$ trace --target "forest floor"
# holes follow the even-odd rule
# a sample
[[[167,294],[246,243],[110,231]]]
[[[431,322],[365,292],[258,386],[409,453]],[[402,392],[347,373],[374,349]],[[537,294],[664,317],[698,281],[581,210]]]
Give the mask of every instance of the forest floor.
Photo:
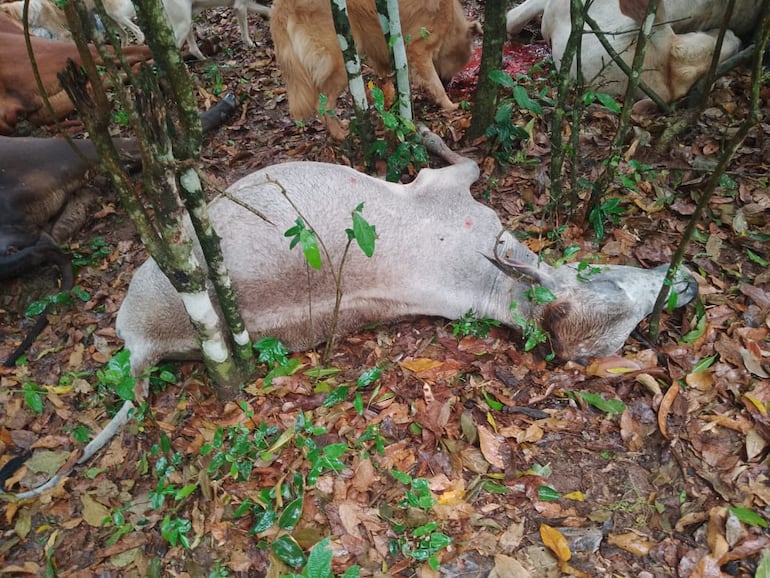
[[[527,351],[516,332],[493,327],[485,337],[456,335],[448,319],[417,318],[340,337],[329,364],[320,367],[318,351],[295,355],[300,368],[264,388],[264,377],[247,384],[237,403],[219,402],[198,362],[170,365],[173,379],[152,391],[146,409],[97,456],[39,499],[0,506],[0,575],[70,576],[277,576],[302,572],[302,552],[329,536],[334,575],[387,576],[539,577],[574,576],[679,577],[753,576],[769,544],[770,478],[767,461],[770,438],[770,240],[768,181],[770,124],[754,127],[735,156],[687,251],[686,264],[699,275],[699,301],[664,316],[662,335],[655,347],[632,337],[618,356],[584,365],[543,360],[545,351]],[[617,199],[617,222],[608,225],[604,240],[549,209],[550,115],[514,110],[514,120],[531,134],[503,155],[500,141],[463,142],[471,112],[441,113],[418,96],[416,114],[458,151],[477,160],[483,171],[472,192],[539,253],[555,260],[576,245],[572,259],[653,267],[670,259],[726,140],[747,114],[748,74],[740,70],[717,82],[708,108],[665,146],[661,134],[679,115],[634,117],[634,134],[608,197]],[[89,299],[59,308],[21,366],[0,369],[0,465],[29,449],[34,455],[5,486],[17,492],[48,479],[121,405],[99,372],[121,346],[113,322],[133,272],[147,255],[113,194],[106,192],[99,212],[69,246],[80,257],[77,282]],[[191,62],[202,108],[207,108],[225,91],[233,91],[241,103],[233,119],[204,142],[203,169],[213,187],[223,187],[265,165],[300,159],[358,165],[361,159],[332,142],[317,121],[299,126],[288,118],[286,96],[265,23],[252,17],[256,49],[243,48],[232,13],[209,10],[199,28],[208,62]],[[55,271],[0,284],[1,359],[18,343],[25,305],[54,285]],[[581,125],[578,176],[592,183],[600,173],[617,125],[617,115],[591,104]],[[322,576],[325,562],[314,556],[303,575]],[[770,110],[770,88],[762,91],[762,111]],[[547,76],[531,85],[530,95],[547,86]],[[449,98],[464,98],[455,86]]]

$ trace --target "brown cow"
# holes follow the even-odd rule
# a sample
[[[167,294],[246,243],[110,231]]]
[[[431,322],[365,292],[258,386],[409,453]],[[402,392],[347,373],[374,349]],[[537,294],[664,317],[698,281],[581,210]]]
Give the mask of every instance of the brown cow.
[[[18,23],[4,15],[0,15],[0,104],[0,134],[7,135],[13,134],[18,120],[24,116],[34,124],[43,124],[53,122],[44,106],[32,70],[22,30]],[[48,95],[56,118],[60,119],[74,111],[74,106],[60,84],[57,74],[66,67],[69,59],[81,65],[81,60],[74,42],[49,40],[34,37],[30,39],[44,89]],[[133,64],[150,58],[149,48],[143,45],[124,48],[124,53],[129,63]],[[91,51],[98,60],[95,48],[91,47]]]
[[[300,119],[311,117],[318,110],[319,94],[328,97],[327,110],[333,113],[339,96],[348,85],[344,62],[333,24],[330,3],[313,0],[277,0],[273,6],[271,29],[277,60],[286,80],[290,111],[293,118]],[[427,90],[434,101],[447,111],[456,109],[443,88],[442,80],[448,80],[466,65],[471,55],[473,35],[481,30],[479,23],[468,21],[458,0],[400,0],[400,16],[412,83]],[[352,32],[359,52],[377,73],[384,76],[391,71],[388,50],[373,0],[348,0],[347,6]],[[336,118],[324,115],[324,121],[333,138],[342,139],[346,133]]]

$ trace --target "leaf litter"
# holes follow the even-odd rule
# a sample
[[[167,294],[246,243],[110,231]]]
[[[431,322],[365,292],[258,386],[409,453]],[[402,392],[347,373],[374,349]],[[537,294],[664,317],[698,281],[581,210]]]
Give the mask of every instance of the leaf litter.
[[[698,272],[701,304],[664,317],[665,325],[659,352],[632,337],[618,357],[596,360],[589,366],[543,361],[543,351],[526,352],[520,339],[505,329],[491,327],[487,337],[456,337],[448,321],[422,318],[368,329],[340,339],[330,364],[336,371],[324,375],[315,352],[294,355],[299,369],[265,387],[261,378],[246,386],[242,400],[224,404],[217,400],[198,363],[170,366],[176,379],[153,392],[144,419],[135,421],[90,463],[40,499],[25,503],[4,502],[0,520],[0,574],[82,576],[106,575],[137,576],[284,575],[295,571],[285,563],[328,536],[335,576],[358,564],[362,576],[434,576],[433,555],[443,576],[661,576],[700,577],[768,575],[770,483],[767,460],[770,431],[770,279],[768,268],[767,124],[758,125],[735,158],[723,191],[713,202],[686,259]],[[92,295],[89,303],[59,309],[29,355],[29,366],[0,370],[0,467],[26,449],[35,455],[5,486],[16,491],[42,482],[90,438],[120,405],[94,376],[119,346],[113,320],[132,273],[145,255],[121,209],[105,200],[104,209],[78,239],[79,251],[88,252],[91,241],[102,237],[113,251],[78,272],[78,283]],[[561,242],[610,261],[655,265],[669,259],[719,148],[718,134],[743,113],[747,77],[734,73],[713,96],[714,109],[662,153],[639,143],[634,158],[655,168],[633,193],[625,190],[625,213],[602,244],[574,226],[563,230]],[[285,97],[264,23],[256,21],[257,57],[241,48],[233,19],[209,12],[207,41],[225,88],[237,91],[243,100],[239,116],[205,143],[203,160],[213,182],[224,185],[260,167],[290,159],[347,162],[316,125],[296,126],[288,120]],[[485,170],[473,193],[498,211],[504,223],[528,232],[537,251],[557,250],[541,214],[548,201],[542,168],[549,157],[547,125],[534,123],[528,163],[502,167],[481,148],[469,151]],[[18,327],[27,302],[51,288],[52,273],[2,284],[0,302],[8,327]],[[581,146],[581,172],[594,179],[615,120],[599,108],[590,111]],[[190,64],[200,75],[202,107],[217,98],[204,76],[205,63]],[[638,130],[659,136],[666,118],[638,119]],[[439,131],[443,117],[418,102],[418,111]],[[359,387],[359,375],[376,367],[380,377]],[[452,540],[430,555],[428,537],[442,543],[440,535]],[[467,126],[468,112],[451,114],[455,126]],[[217,453],[231,452],[219,469],[211,469]],[[2,355],[12,348],[8,339],[0,345]],[[341,387],[339,401],[325,403]]]

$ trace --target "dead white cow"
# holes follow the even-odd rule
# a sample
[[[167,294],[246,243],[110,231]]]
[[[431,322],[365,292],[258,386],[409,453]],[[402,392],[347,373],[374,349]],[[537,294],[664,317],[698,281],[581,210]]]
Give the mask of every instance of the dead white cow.
[[[714,52],[718,28],[678,34],[669,22],[673,20],[669,5],[682,29],[693,28],[714,23],[723,12],[713,5],[722,0],[688,2],[663,0],[659,6],[652,35],[649,40],[642,72],[642,80],[666,102],[671,102],[685,95],[696,81],[707,72]],[[644,15],[648,0],[592,0],[588,12],[615,50],[630,67],[635,53],[640,16]],[[518,32],[531,20],[542,14],[541,29],[542,36],[551,46],[553,58],[558,69],[561,63],[571,31],[570,0],[526,0],[507,13],[507,28],[509,35]],[[627,76],[611,58],[588,25],[582,39],[581,66],[587,88],[622,97],[627,87]],[[720,54],[721,61],[735,54],[740,50],[740,39],[729,29],[725,36]],[[735,25],[746,26],[742,16]],[[571,75],[576,76],[577,65],[573,64]],[[738,0],[753,5],[757,0]]]
[[[649,270],[609,264],[583,280],[574,266],[550,267],[505,231],[494,210],[472,199],[469,186],[480,176],[476,163],[451,152],[441,141],[433,137],[425,142],[453,165],[438,169],[423,169],[410,185],[388,183],[343,166],[310,162],[294,162],[269,167],[242,178],[208,206],[209,216],[222,238],[222,248],[250,337],[276,336],[294,351],[308,348],[328,339],[336,290],[331,268],[338,268],[348,240],[345,230],[351,227],[351,212],[363,202],[363,215],[377,230],[375,253],[370,259],[352,249],[344,266],[339,332],[348,332],[367,324],[423,315],[458,318],[469,310],[515,327],[512,302],[518,303],[518,314],[538,320],[549,333],[554,351],[565,359],[607,355],[619,349],[638,322],[650,313],[665,276],[665,267]],[[200,357],[199,343],[180,297],[152,258],[137,270],[117,316],[116,329],[130,353],[131,371],[137,377],[158,360]],[[330,252],[319,271],[308,268],[300,248],[291,249],[284,233],[294,225],[300,213]],[[128,401],[110,423],[85,449],[79,463],[86,461],[125,423],[134,404]],[[679,305],[691,300],[698,287],[686,273],[673,286]],[[526,291],[539,282],[558,298],[547,304],[530,303]],[[31,497],[58,483],[61,474],[42,486],[17,497]]]
[[[423,169],[410,185],[388,183],[343,166],[310,162],[293,162],[269,167],[242,178],[227,190],[238,202],[222,197],[209,204],[209,215],[222,238],[222,247],[248,331],[254,340],[268,335],[279,338],[292,350],[308,349],[328,338],[336,292],[332,271],[338,268],[348,240],[345,229],[351,227],[351,211],[363,202],[363,216],[376,227],[378,237],[373,257],[367,258],[359,251],[350,251],[344,269],[339,332],[349,332],[370,323],[390,321],[420,314],[456,319],[469,310],[515,327],[511,302],[517,302],[520,315],[538,320],[550,332],[553,349],[562,358],[571,359],[607,355],[619,349],[640,320],[650,312],[666,271],[609,265],[582,281],[573,266],[554,268],[538,261],[538,257],[505,232],[495,211],[473,199],[469,187],[480,176],[476,163],[451,152],[456,163],[440,169]],[[197,338],[179,297],[152,258],[136,271],[117,318],[116,330],[130,351],[132,371],[137,375],[161,359],[195,356],[198,350]],[[300,213],[330,252],[320,271],[308,270],[301,250],[292,250],[284,233],[294,225]],[[546,286],[558,299],[545,305],[531,304],[524,294],[536,282]],[[686,278],[674,289],[691,299],[691,279]],[[495,264],[496,256],[504,267],[512,270],[508,275]],[[254,208],[260,216],[247,210],[241,203]]]

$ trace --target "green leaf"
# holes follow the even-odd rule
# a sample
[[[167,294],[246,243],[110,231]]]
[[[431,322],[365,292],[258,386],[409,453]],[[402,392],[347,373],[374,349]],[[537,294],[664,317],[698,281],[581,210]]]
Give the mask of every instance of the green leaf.
[[[376,236],[375,227],[369,224],[357,210],[352,213],[353,225],[353,233],[357,243],[363,252],[367,257],[371,258],[374,252]]]
[[[366,370],[361,374],[357,380],[357,387],[361,388],[369,386],[380,378],[382,374],[382,369],[378,367],[374,367]]]
[[[360,568],[357,564],[348,568],[341,576],[341,578],[359,578],[360,574]]]
[[[43,410],[43,399],[40,393],[40,388],[34,383],[28,382],[23,385],[23,389],[25,402],[28,408],[35,413],[42,414]]]
[[[604,107],[617,114],[621,112],[622,108],[615,98],[609,94],[603,93],[595,93],[596,98]]]
[[[344,401],[348,397],[349,391],[349,386],[339,386],[332,391],[323,402],[323,407],[332,407]]]
[[[324,368],[316,367],[317,368],[312,368],[304,372],[304,375],[311,377],[318,378],[322,378],[337,375],[342,371],[338,368],[332,367],[328,368]]]
[[[606,400],[600,394],[591,392],[578,392],[578,395],[588,404],[608,414],[620,414],[625,410],[626,406],[623,402],[617,399]]]
[[[282,561],[286,564],[295,568],[299,568],[305,564],[305,557],[302,549],[292,537],[288,535],[283,535],[272,542],[271,548],[274,554]]]
[[[267,508],[257,520],[254,526],[251,530],[251,534],[258,534],[263,532],[270,528],[274,524],[276,520],[276,512],[271,508]]]
[[[183,499],[193,493],[197,488],[197,484],[189,484],[178,490],[175,494],[175,499],[178,501]]]
[[[506,88],[513,89],[516,85],[516,83],[512,77],[508,74],[502,70],[497,69],[490,71],[489,75],[489,79],[496,84],[497,84]]]
[[[546,303],[551,302],[556,300],[556,297],[548,288],[538,285],[529,289],[526,293],[526,295],[530,301],[537,303]]]
[[[540,485],[542,486],[538,486],[538,499],[541,501],[551,502],[559,500],[561,498],[561,494],[556,490],[548,486]]]
[[[727,508],[739,521],[752,526],[758,526],[764,528],[768,528],[768,522],[759,514],[754,511],[742,506],[728,506]]]
[[[357,415],[362,415],[364,408],[363,397],[360,392],[356,392],[353,402],[353,406],[356,411]]]
[[[438,526],[438,522],[431,522],[415,528],[412,532],[413,537],[421,537],[429,534],[435,530]]]
[[[683,336],[680,340],[681,343],[691,344],[698,340],[705,332],[707,323],[706,311],[700,299],[696,299],[695,303],[696,313],[696,324],[695,328]]]
[[[412,479],[410,475],[406,473],[395,470],[390,470],[390,473],[395,479],[403,484],[409,485],[411,483]]]
[[[489,394],[487,391],[483,390],[483,396],[485,401],[490,408],[494,411],[501,411],[503,408],[503,404]]]
[[[258,361],[261,363],[274,364],[285,364],[289,351],[279,340],[273,337],[266,337],[255,342],[253,346],[259,353]]]
[[[770,578],[770,550],[763,550],[762,557],[758,565],[753,578]]]
[[[532,113],[539,115],[543,115],[543,110],[539,103],[530,98],[525,87],[518,85],[513,88],[513,96],[518,106]]]
[[[320,270],[322,266],[321,256],[315,233],[309,229],[305,229],[300,232],[299,239],[307,262],[313,269]]]
[[[333,553],[329,545],[330,539],[328,536],[323,539],[314,545],[309,554],[304,571],[304,575],[308,578],[332,578],[331,564]]]
[[[719,354],[714,354],[710,356],[703,359],[696,363],[694,367],[692,368],[691,372],[694,373],[700,372],[705,370],[712,365],[717,358]]]
[[[296,525],[301,516],[304,503],[303,497],[298,497],[287,505],[278,520],[278,527],[285,530],[292,530]]]
[[[749,249],[747,249],[747,255],[750,261],[755,263],[764,268],[767,268],[770,263],[766,260],[761,257],[757,254]]]
[[[45,311],[49,303],[48,299],[43,299],[32,302],[26,309],[25,312],[25,316],[30,317],[34,317],[39,315]]]

